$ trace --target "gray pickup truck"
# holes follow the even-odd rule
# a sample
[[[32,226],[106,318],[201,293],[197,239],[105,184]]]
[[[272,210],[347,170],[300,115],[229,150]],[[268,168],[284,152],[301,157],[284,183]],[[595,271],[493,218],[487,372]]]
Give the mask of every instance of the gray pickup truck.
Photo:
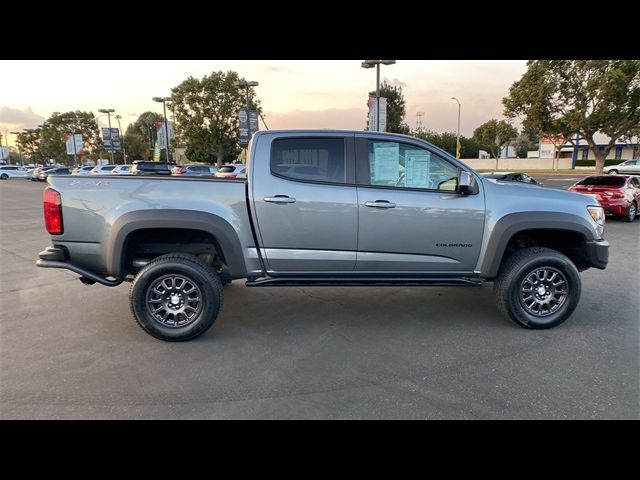
[[[130,280],[130,307],[137,322],[150,336],[169,341],[191,340],[213,326],[222,305],[223,285],[237,279],[246,279],[246,287],[289,286],[473,286],[492,280],[499,309],[517,324],[529,328],[550,328],[566,320],[577,306],[581,291],[580,271],[593,267],[604,270],[608,261],[608,243],[603,239],[604,213],[598,202],[586,195],[484,178],[436,146],[409,136],[362,131],[294,130],[257,132],[250,143],[247,181],[197,178],[104,176],[78,177],[50,176],[44,194],[44,216],[52,244],[39,254],[38,266],[68,269],[79,274],[82,283],[114,286]]]

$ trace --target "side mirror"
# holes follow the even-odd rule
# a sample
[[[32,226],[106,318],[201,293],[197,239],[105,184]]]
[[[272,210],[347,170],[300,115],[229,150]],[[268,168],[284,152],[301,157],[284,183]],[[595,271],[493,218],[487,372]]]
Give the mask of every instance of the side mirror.
[[[462,195],[466,195],[474,193],[474,188],[475,180],[471,174],[465,171],[461,171],[460,174],[458,184],[458,192]]]

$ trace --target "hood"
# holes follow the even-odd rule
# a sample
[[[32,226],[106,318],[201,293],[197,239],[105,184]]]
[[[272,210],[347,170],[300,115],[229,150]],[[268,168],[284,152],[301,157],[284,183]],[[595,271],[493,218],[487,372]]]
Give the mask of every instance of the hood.
[[[506,202],[509,202],[509,207],[524,211],[538,211],[542,210],[555,211],[560,211],[564,210],[563,205],[570,205],[579,207],[598,204],[593,198],[585,194],[572,192],[516,182],[502,181],[491,179],[483,178],[482,182],[489,198],[495,196],[496,200],[501,199]]]

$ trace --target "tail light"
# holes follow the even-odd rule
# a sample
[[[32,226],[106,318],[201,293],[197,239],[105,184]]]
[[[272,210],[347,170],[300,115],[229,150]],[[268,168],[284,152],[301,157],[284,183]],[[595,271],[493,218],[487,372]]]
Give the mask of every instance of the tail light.
[[[611,198],[622,198],[626,195],[621,191],[615,191],[611,192],[608,192]]]
[[[237,177],[237,175],[235,174],[227,174],[226,177],[229,178],[233,179]]]
[[[44,216],[46,229],[49,234],[54,235],[60,235],[64,233],[63,226],[61,198],[60,193],[48,187],[43,192]]]
[[[181,174],[186,174],[187,171],[186,168],[181,167],[178,169],[178,173]]]

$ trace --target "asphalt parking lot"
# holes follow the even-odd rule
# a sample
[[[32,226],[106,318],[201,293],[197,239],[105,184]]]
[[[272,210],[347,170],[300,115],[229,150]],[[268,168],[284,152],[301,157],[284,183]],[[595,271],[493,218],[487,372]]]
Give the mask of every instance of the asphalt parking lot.
[[[167,343],[152,339],[137,326],[129,311],[127,282],[115,288],[82,285],[72,272],[35,267],[38,252],[50,243],[42,222],[41,192],[45,184],[16,180],[0,182],[0,419],[71,419],[324,418],[491,419],[640,419],[640,218],[631,224],[608,219],[604,236],[611,244],[609,267],[604,271],[592,269],[582,273],[582,299],[571,319],[553,330],[530,331],[519,328],[497,312],[490,283],[478,288],[246,288],[240,280],[225,289],[223,311],[211,331],[191,342]],[[575,182],[572,177],[543,177],[546,186],[563,189]]]

